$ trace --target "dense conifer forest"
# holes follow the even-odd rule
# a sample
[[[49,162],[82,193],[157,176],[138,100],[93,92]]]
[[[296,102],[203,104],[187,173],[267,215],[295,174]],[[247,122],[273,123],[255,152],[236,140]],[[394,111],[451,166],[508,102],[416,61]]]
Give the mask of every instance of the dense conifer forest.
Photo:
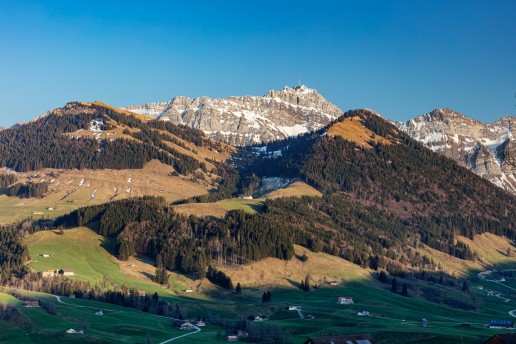
[[[135,254],[142,254],[155,258],[159,256],[163,266],[170,270],[177,270],[187,273],[197,273],[204,277],[211,259],[224,264],[240,264],[269,257],[276,257],[282,259],[291,259],[294,254],[292,239],[288,232],[277,226],[266,217],[249,215],[240,211],[231,211],[222,219],[188,217],[174,213],[172,209],[162,198],[145,197],[117,201],[101,205],[81,208],[56,220],[54,226],[70,227],[90,225],[101,235],[118,239],[117,255],[122,261]]]
[[[179,152],[173,145],[192,150],[178,139],[194,143],[198,147],[207,146],[211,149],[223,150],[222,145],[207,139],[201,131],[158,121],[144,122],[132,115],[119,113],[109,107],[94,104],[86,105],[78,103],[70,103],[65,108],[13,129],[0,131],[0,167],[7,167],[19,172],[38,170],[43,168],[92,169],[140,169],[151,159],[157,159],[174,167],[178,173],[186,175],[198,169],[206,170],[205,164],[188,155]],[[100,130],[109,130],[117,126],[139,130],[133,131],[125,129],[123,133],[135,139],[98,140],[85,137],[73,138],[73,133],[83,130],[89,130],[93,120],[102,122]]]
[[[395,129],[390,123],[365,110],[347,112],[340,120],[352,117],[377,135],[387,138],[385,143],[370,141],[371,148],[365,148],[342,138],[324,134],[324,130],[269,144],[268,151],[282,151],[281,156],[256,154],[256,146],[241,150],[234,160],[236,168],[219,163],[217,174],[222,177],[218,190],[210,194],[189,199],[182,202],[209,202],[254,190],[262,177],[299,178],[323,192],[323,197],[283,198],[265,201],[262,213],[253,215],[238,211],[229,211],[223,219],[188,217],[175,213],[172,206],[161,198],[151,197],[128,199],[82,208],[57,219],[53,226],[67,228],[88,225],[103,236],[114,238],[118,241],[117,255],[122,261],[135,254],[146,255],[160,261],[160,267],[206,276],[222,285],[228,284],[220,274],[208,269],[211,261],[221,265],[236,265],[269,257],[291,259],[294,255],[293,244],[299,244],[315,252],[323,251],[373,269],[386,269],[392,274],[402,274],[409,269],[436,268],[436,262],[414,250],[424,244],[461,259],[476,259],[469,247],[455,240],[456,234],[472,238],[478,233],[489,232],[515,240],[516,199],[512,196],[446,158],[434,153]],[[107,109],[105,115],[130,128],[141,128],[133,136],[136,142],[117,140],[122,145],[133,143],[142,153],[136,157],[152,157],[153,151],[172,164],[185,164],[177,168],[185,173],[197,168],[204,169],[202,165],[187,158],[164,143],[167,132],[176,136],[206,144],[202,134],[171,125],[153,121],[144,125],[136,118],[115,113],[111,115]],[[72,131],[88,124],[93,117],[87,115],[65,117],[66,129]],[[35,132],[58,118],[50,116],[30,126]],[[7,143],[2,149],[18,147]],[[8,166],[15,168],[15,158]],[[127,153],[119,151],[116,158]],[[107,151],[105,145],[99,155]]]

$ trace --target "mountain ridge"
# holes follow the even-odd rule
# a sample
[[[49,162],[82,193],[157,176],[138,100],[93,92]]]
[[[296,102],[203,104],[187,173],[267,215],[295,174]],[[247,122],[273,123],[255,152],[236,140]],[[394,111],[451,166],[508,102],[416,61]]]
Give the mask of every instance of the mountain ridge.
[[[485,178],[506,191],[516,194],[516,168],[506,163],[506,156],[514,154],[516,146],[514,140],[516,133],[516,118],[511,116],[505,116],[491,123],[484,123],[466,116],[450,109],[435,109],[435,110],[404,122],[394,122],[397,127],[432,150],[453,159],[473,172]]]
[[[123,109],[158,119],[168,121],[201,130],[209,137],[235,145],[240,146],[272,141],[316,130],[336,119],[344,112],[327,100],[314,89],[302,85],[293,87],[286,86],[281,90],[270,90],[263,97],[255,96],[232,96],[225,98],[216,98],[204,97],[190,98],[178,95],[167,102],[154,102],[141,105],[121,107]]]

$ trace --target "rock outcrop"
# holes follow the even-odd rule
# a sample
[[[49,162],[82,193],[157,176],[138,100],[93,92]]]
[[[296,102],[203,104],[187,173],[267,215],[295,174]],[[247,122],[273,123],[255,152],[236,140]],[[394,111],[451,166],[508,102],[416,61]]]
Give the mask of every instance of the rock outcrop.
[[[341,110],[336,106],[328,101],[315,90],[302,86],[292,87],[284,87],[281,91],[274,90],[270,91],[262,97],[254,96],[237,96],[225,98],[211,98],[207,97],[191,98],[180,96],[174,98],[168,102],[149,103],[141,106],[128,106],[123,109],[162,120],[171,121],[175,124],[188,126],[204,131],[209,137],[235,145],[241,146],[268,142],[285,138],[316,130],[328,124],[342,114]]]
[[[431,149],[455,160],[477,174],[487,179],[496,185],[516,195],[516,167],[506,162],[508,157],[516,156],[516,144],[514,138],[516,134],[516,117],[504,117],[494,123],[486,124],[472,119],[450,109],[438,109],[405,122],[396,123],[397,127],[424,144]]]

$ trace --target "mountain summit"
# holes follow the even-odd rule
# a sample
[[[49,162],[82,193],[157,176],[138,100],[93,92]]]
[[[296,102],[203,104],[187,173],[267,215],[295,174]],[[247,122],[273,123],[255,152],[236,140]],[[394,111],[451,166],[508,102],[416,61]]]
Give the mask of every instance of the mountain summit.
[[[205,97],[191,98],[180,96],[174,98],[167,102],[148,103],[140,106],[129,106],[121,108],[129,111],[201,130],[209,137],[235,145],[241,146],[277,140],[319,129],[339,117],[343,112],[336,106],[327,100],[314,89],[302,85],[294,87],[285,86],[282,90],[271,90],[262,97],[256,96],[234,96],[226,98],[213,98]]]
[[[511,152],[513,156],[516,150],[514,138],[516,134],[516,117],[504,117],[497,121],[490,124],[486,124],[467,117],[447,108],[435,110],[405,122],[396,123],[397,127],[405,132],[415,139],[423,143],[432,150],[455,160],[472,171],[490,181],[496,185],[512,193],[516,193],[516,168],[505,163],[505,156]]]

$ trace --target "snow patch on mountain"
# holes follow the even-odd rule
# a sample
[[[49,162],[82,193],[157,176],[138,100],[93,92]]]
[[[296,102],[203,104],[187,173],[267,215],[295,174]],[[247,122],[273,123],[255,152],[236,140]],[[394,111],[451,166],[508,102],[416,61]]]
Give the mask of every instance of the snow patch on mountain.
[[[516,168],[505,163],[505,154],[512,152],[512,155],[516,154],[516,145],[514,141],[514,125],[516,121],[516,117],[505,117],[491,124],[485,124],[467,117],[450,109],[437,109],[431,112],[417,117],[406,122],[394,123],[397,127],[432,150],[455,160],[462,165],[498,186],[508,191],[516,194]]]
[[[234,96],[226,98],[213,98],[205,97],[191,98],[180,96],[174,98],[167,102],[148,103],[144,105],[123,107],[123,109],[158,119],[202,130],[208,136],[231,144],[240,146],[264,143],[289,137],[320,129],[342,115],[342,111],[323,97],[315,90],[302,85],[294,87],[285,86],[282,90],[271,90],[262,97],[254,96]]]

